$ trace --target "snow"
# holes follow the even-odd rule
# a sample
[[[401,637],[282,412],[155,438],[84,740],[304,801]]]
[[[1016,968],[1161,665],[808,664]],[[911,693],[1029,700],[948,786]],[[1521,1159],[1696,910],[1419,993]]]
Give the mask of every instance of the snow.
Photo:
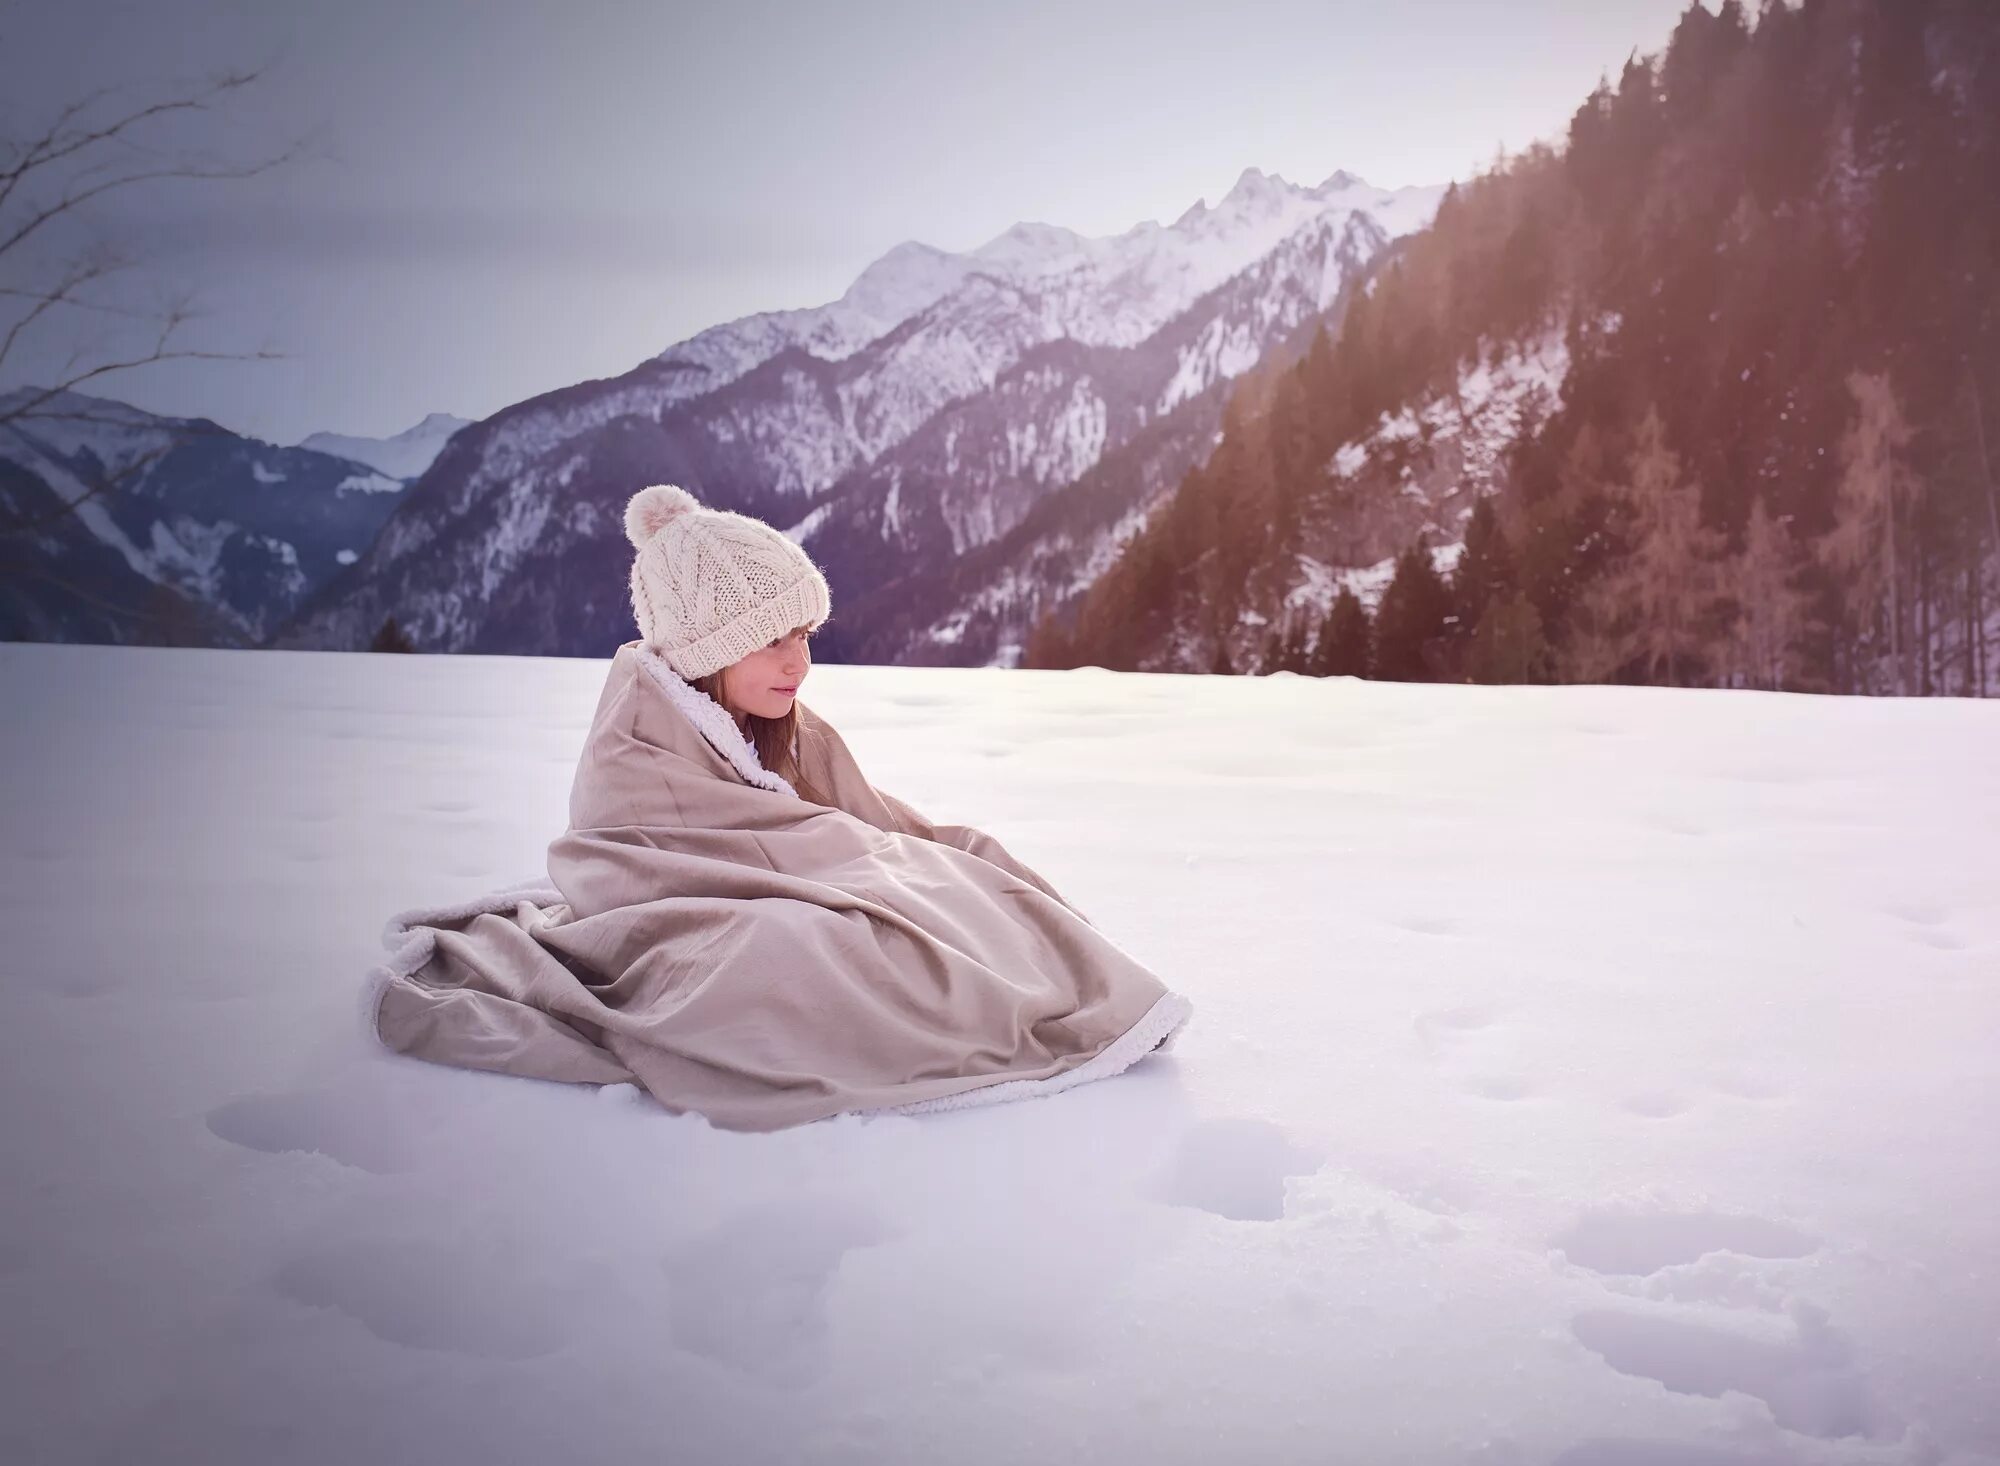
[[[997,286],[1009,301],[1026,289],[1043,305],[1041,340],[1063,337],[1094,345],[1135,346],[1192,305],[1199,297],[1250,267],[1303,229],[1366,217],[1391,240],[1429,225],[1445,185],[1379,189],[1341,171],[1310,188],[1250,166],[1215,208],[1199,200],[1168,227],[1147,219],[1117,235],[1086,236],[1056,224],[1019,222],[972,250],[955,253],[913,240],[900,243],[868,266],[839,299],[814,307],[764,312],[709,328],[659,354],[656,361],[685,369],[664,391],[671,402],[712,390],[788,347],[798,346],[827,361],[842,360],[927,311],[947,321],[978,321],[981,295]]]
[[[1329,613],[1342,588],[1350,589],[1371,615],[1378,611],[1384,594],[1394,579],[1398,557],[1391,556],[1362,567],[1331,567],[1311,557],[1300,555],[1294,557],[1299,578],[1284,597],[1286,605],[1311,607],[1320,618]],[[1463,541],[1429,545],[1433,567],[1441,577],[1450,576],[1463,552]]]
[[[1377,610],[1382,597],[1393,580],[1396,567],[1396,557],[1390,556],[1366,567],[1346,568],[1335,571],[1332,595],[1329,599],[1337,598],[1339,589],[1343,587],[1351,590],[1371,614]]]
[[[336,486],[335,493],[389,493],[400,492],[405,486],[404,482],[380,473],[371,473],[362,475],[349,475]]]
[[[0,395],[0,412],[16,411],[24,414],[8,424],[9,432],[0,435],[0,453],[35,469],[34,458],[25,457],[13,439],[17,436],[31,440],[35,447],[62,459],[92,456],[102,470],[116,475],[142,459],[159,456],[174,446],[178,436],[192,431],[186,420],[156,416],[115,400],[62,390],[44,398],[45,389],[24,387]]]
[[[1285,595],[1283,604],[1287,609],[1300,608],[1298,613],[1316,621],[1325,618],[1338,594],[1337,572],[1314,557],[1301,554],[1293,556],[1300,579]]]
[[[1420,505],[1434,505],[1452,493],[1489,494],[1502,486],[1507,449],[1519,439],[1531,419],[1554,411],[1560,404],[1570,359],[1562,332],[1553,328],[1524,343],[1505,343],[1498,348],[1483,340],[1469,365],[1462,365],[1452,391],[1434,393],[1422,401],[1379,416],[1362,439],[1341,444],[1325,466],[1329,475],[1351,480],[1377,462],[1396,495]],[[1392,559],[1362,573],[1355,590],[1372,605],[1387,582]],[[1455,548],[1439,547],[1455,556]]]
[[[298,446],[363,464],[395,479],[408,480],[421,476],[435,460],[452,435],[471,422],[447,413],[431,413],[416,425],[385,439],[321,432],[306,437]]]
[[[8,1318],[0,1451],[8,1460],[346,1463],[359,1460],[965,1462],[1906,1463],[2000,1460],[1996,1023],[2000,1025],[2000,711],[1994,704],[1623,687],[1493,688],[1331,680],[823,666],[806,691],[881,783],[933,816],[989,828],[1197,1006],[1174,1051],[1054,1098],[925,1117],[850,1118],[764,1136],[718,1131],[624,1086],[598,1091],[421,1064],[364,1042],[356,996],[390,914],[480,893],[539,870],[605,670],[602,661],[0,645],[8,953],[0,1095],[9,1119],[0,1276]]]
[[[802,544],[826,519],[831,512],[833,506],[829,503],[823,503],[782,533],[796,543]]]
[[[180,513],[151,520],[143,573],[161,583],[175,585],[191,591],[210,603],[223,597],[223,557],[243,532],[234,522],[224,519],[205,524]],[[265,536],[248,536],[250,542],[270,542]]]

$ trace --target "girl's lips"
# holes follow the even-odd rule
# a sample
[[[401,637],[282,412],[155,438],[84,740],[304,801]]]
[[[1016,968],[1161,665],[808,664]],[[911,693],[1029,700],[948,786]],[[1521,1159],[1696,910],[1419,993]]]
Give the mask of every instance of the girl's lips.
[[[798,689],[795,685],[788,687],[782,687],[774,688],[773,690],[784,694],[788,696],[794,695]]]

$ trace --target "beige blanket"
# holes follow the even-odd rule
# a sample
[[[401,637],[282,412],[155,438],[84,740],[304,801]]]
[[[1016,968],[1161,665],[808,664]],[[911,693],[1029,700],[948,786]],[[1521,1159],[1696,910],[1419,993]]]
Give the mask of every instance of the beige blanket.
[[[615,653],[571,790],[570,827],[548,847],[548,875],[457,906],[402,913],[383,935],[391,956],[371,972],[365,1001],[371,1033],[390,1049],[442,1063],[593,1085],[636,1081],[671,1110],[698,1112],[725,1129],[769,1130],[854,1111],[924,1112],[1049,1093],[1123,1070],[1179,1030],[1192,1008],[987,833],[964,825],[937,825],[867,781],[835,728],[799,703],[799,773],[832,804],[811,803],[760,762],[728,714],[636,641]]]

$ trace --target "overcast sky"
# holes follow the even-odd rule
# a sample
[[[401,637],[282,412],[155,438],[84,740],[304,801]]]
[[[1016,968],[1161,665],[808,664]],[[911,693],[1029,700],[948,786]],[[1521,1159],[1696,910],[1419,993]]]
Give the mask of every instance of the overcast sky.
[[[190,289],[206,313],[183,343],[224,352],[279,351],[282,361],[165,363],[100,382],[100,393],[286,443],[319,429],[387,436],[437,409],[476,418],[541,391],[622,371],[706,326],[757,311],[833,300],[867,263],[906,238],[968,250],[1024,219],[1106,235],[1219,198],[1249,164],[1308,185],[1344,168],[1386,188],[1464,177],[1539,138],[1556,139],[1599,76],[1664,43],[1684,0],[1394,0],[1238,3],[886,4],[473,3],[469,0],[75,0],[0,3],[0,137],[22,140],[66,102],[102,86],[145,98],[230,67],[267,66],[265,77],[224,106],[158,137],[202,156],[244,162],[295,146],[295,159],[251,179],[148,185],[106,198],[88,223],[139,260],[120,297],[153,303]],[[25,338],[0,385],[49,380],[73,350],[130,345],[76,323]],[[81,242],[70,230],[41,235],[45,253]],[[0,257],[10,285],[22,281],[22,261]]]

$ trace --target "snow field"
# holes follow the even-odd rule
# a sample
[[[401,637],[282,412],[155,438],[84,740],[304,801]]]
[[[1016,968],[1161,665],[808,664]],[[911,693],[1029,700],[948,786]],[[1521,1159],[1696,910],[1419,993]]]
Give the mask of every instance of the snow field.
[[[815,668],[803,697],[840,727],[871,777],[933,816],[991,829],[1197,1007],[1173,1051],[1054,1098],[923,1117],[851,1117],[765,1136],[718,1131],[625,1085],[600,1091],[428,1066],[366,1045],[354,1009],[387,916],[530,875],[564,823],[569,777],[604,671],[596,662],[0,645],[6,1020],[0,1028],[9,1185],[0,1204],[0,1458],[27,1461],[1308,1461],[1502,1463],[1992,1462],[2000,1459],[2000,1173],[1993,1035],[2000,1012],[2000,715],[1987,705],[1645,688],[1495,688],[985,669]]]

